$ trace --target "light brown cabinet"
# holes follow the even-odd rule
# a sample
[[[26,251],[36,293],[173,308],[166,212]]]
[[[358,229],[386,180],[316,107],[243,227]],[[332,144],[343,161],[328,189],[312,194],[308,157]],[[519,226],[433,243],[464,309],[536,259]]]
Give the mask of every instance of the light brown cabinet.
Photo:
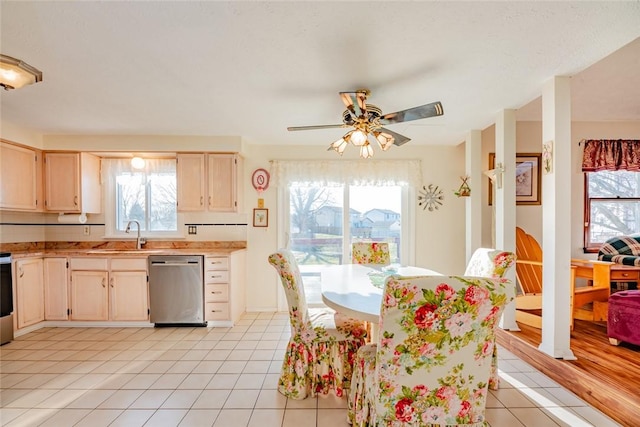
[[[177,154],[177,165],[178,209],[180,211],[237,212],[241,210],[241,200],[239,196],[238,183],[242,167],[241,158],[236,154],[201,153],[191,154]]]
[[[69,310],[68,297],[67,258],[44,258],[44,320],[60,320],[64,321],[68,320],[68,314]]]
[[[244,251],[238,251],[226,256],[205,256],[205,319],[211,325],[216,326],[233,325],[245,311],[245,278],[244,271],[245,255]]]
[[[44,156],[45,174],[45,210],[53,212],[76,213],[101,213],[100,158],[89,153],[67,152],[45,152]]]
[[[111,258],[72,258],[70,262],[71,274],[71,320],[130,321],[147,321],[149,312],[147,274],[146,269],[146,258]]]
[[[17,329],[32,325],[44,320],[44,295],[43,272],[43,258],[30,258],[15,261],[15,284],[17,308]]]
[[[33,149],[9,143],[3,140],[0,144],[0,209],[20,211],[39,211],[43,210],[42,195],[42,169],[41,165],[42,153],[38,150]]]

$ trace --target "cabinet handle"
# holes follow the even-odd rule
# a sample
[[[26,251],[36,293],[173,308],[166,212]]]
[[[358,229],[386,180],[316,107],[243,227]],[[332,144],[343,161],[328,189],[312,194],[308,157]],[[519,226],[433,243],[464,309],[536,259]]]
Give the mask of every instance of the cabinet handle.
[[[78,206],[78,196],[74,196],[74,205],[77,206]]]
[[[211,198],[212,200],[211,196],[209,196],[208,201],[209,206],[211,206]]]
[[[223,292],[219,291],[211,291],[212,294],[220,294]]]
[[[110,285],[113,289],[114,285],[114,280],[112,277],[110,280]]]
[[[624,277],[628,277],[628,273],[623,273],[622,276]]]
[[[219,278],[223,276],[220,275],[212,275],[211,278]]]
[[[202,195],[200,198],[200,203],[201,207],[203,204],[204,198]]]
[[[24,272],[22,266],[20,266],[19,269],[19,277],[22,278],[24,274]]]
[[[106,287],[105,284],[105,278],[102,278],[102,279],[101,283],[103,288]]]

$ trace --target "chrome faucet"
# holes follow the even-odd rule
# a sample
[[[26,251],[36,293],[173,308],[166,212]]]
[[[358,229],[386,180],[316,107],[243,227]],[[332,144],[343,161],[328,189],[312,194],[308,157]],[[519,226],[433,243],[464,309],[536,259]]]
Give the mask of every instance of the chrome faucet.
[[[140,223],[136,220],[129,220],[127,224],[125,231],[125,233],[129,233],[131,229],[131,223],[135,223],[137,226],[137,228],[136,249],[138,250],[142,249],[142,245],[146,243],[146,239],[140,235]]]

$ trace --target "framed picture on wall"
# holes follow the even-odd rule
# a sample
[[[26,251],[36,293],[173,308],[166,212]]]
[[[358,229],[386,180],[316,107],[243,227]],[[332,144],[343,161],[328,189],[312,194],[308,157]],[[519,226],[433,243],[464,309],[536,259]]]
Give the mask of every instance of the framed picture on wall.
[[[516,153],[515,177],[516,181],[516,205],[541,205],[541,153]],[[489,153],[489,169],[494,169],[495,165],[495,153]],[[489,180],[489,205],[492,205],[493,199],[493,184]]]
[[[266,209],[255,208],[254,210],[253,208],[253,226],[256,227],[268,227],[268,209],[264,208]]]

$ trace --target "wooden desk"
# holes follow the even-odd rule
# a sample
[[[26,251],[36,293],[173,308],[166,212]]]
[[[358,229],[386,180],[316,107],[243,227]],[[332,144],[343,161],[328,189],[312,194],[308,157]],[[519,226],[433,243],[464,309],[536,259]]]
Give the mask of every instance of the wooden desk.
[[[640,282],[640,267],[623,265],[609,262],[593,260],[585,260],[573,259],[571,263],[571,280],[573,288],[573,299],[572,303],[574,315],[573,317],[581,320],[602,321],[607,321],[607,311],[608,307],[607,303],[610,292],[612,282],[635,282],[637,286]],[[575,287],[575,278],[582,278],[588,280],[588,286],[582,287]],[[589,302],[593,302],[593,310],[589,311],[581,308]]]

